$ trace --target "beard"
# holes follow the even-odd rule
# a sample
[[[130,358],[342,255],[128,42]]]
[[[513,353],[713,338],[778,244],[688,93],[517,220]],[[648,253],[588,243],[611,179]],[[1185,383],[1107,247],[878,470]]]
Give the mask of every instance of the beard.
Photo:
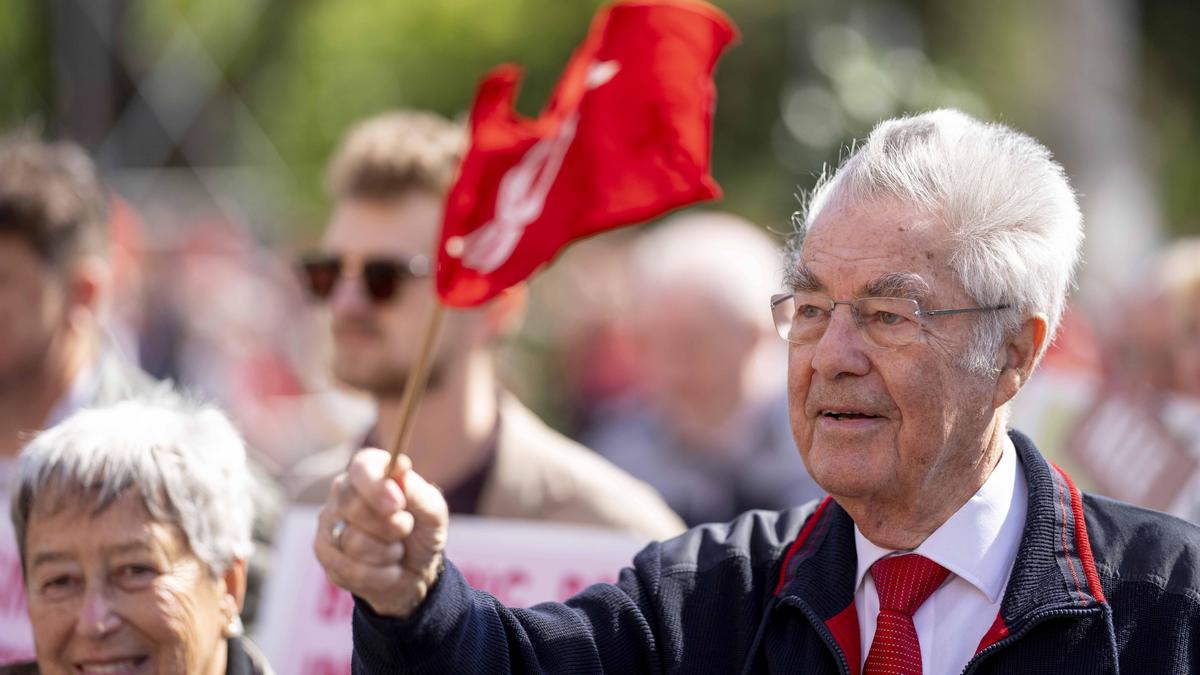
[[[402,396],[412,370],[407,367],[388,367],[371,369],[367,372],[359,372],[362,368],[353,368],[348,364],[337,362],[334,367],[334,374],[338,381],[352,388],[368,393],[377,398],[398,398]],[[447,368],[446,358],[435,357],[434,362],[430,365],[426,387],[428,391],[437,391],[444,382]]]

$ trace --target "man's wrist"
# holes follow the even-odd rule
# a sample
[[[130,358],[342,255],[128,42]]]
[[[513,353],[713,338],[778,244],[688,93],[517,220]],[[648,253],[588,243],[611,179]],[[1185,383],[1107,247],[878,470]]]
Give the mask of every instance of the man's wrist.
[[[407,619],[420,608],[444,572],[445,566],[444,556],[438,552],[434,561],[420,572],[422,578],[415,588],[416,592],[410,605],[400,618]]]
[[[420,608],[444,572],[445,566],[444,556],[439,552],[435,559],[428,565],[419,570],[413,570],[404,566],[402,573],[416,577],[412,584],[408,586],[409,591],[386,599],[386,601],[378,604],[368,599],[364,598],[372,611],[379,616],[388,617],[400,620],[407,620]]]

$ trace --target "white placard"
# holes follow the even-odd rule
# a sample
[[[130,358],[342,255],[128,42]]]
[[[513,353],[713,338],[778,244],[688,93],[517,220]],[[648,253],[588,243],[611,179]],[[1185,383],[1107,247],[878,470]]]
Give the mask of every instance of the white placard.
[[[473,586],[492,593],[508,606],[527,606],[548,600],[564,600],[592,583],[615,580],[620,569],[631,564],[633,556],[647,540],[612,530],[580,525],[453,516],[446,553]],[[328,582],[311,549],[317,521],[318,506],[294,505],[286,514],[277,533],[276,554],[266,584],[254,638],[277,672],[301,675],[347,675],[350,671],[352,598]]]

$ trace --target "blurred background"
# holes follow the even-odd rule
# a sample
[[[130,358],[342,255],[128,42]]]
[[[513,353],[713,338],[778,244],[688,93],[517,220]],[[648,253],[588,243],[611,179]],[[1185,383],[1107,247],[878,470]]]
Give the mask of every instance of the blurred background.
[[[501,61],[523,64],[527,74],[518,106],[536,115],[600,3],[581,0],[446,0],[434,3],[356,0],[0,0],[0,125],[76,140],[92,152],[123,202],[113,226],[122,297],[114,309],[113,334],[154,375],[173,378],[219,398],[239,419],[253,443],[279,467],[344,437],[366,414],[354,402],[332,392],[326,378],[323,338],[292,276],[292,256],[317,238],[328,208],[320,176],[335,142],[353,121],[393,107],[425,108],[458,117],[470,104],[478,77]],[[801,193],[879,119],[947,105],[1021,128],[1047,143],[1067,169],[1081,198],[1088,235],[1081,287],[1058,344],[1014,412],[1014,426],[1025,428],[1086,486],[1195,518],[1200,515],[1195,456],[1200,450],[1200,249],[1193,238],[1200,236],[1200,3],[1187,1],[1073,0],[725,0],[716,2],[739,25],[743,39],[719,63],[713,162],[727,197],[717,206],[756,223],[777,238],[787,233]],[[598,409],[640,387],[636,347],[623,323],[634,301],[622,262],[629,235],[619,234],[580,245],[535,282],[531,315],[506,347],[510,383],[532,406],[569,434],[586,435]]]

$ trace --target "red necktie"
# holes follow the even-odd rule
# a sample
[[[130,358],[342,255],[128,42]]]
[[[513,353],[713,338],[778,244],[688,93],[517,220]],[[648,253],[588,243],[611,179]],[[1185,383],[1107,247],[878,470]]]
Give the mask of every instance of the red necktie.
[[[946,579],[950,572],[935,562],[919,555],[911,554],[881,559],[872,566],[871,571],[879,597],[880,605],[874,636],[866,662],[863,675],[921,675],[923,671],[920,647],[912,615]]]

